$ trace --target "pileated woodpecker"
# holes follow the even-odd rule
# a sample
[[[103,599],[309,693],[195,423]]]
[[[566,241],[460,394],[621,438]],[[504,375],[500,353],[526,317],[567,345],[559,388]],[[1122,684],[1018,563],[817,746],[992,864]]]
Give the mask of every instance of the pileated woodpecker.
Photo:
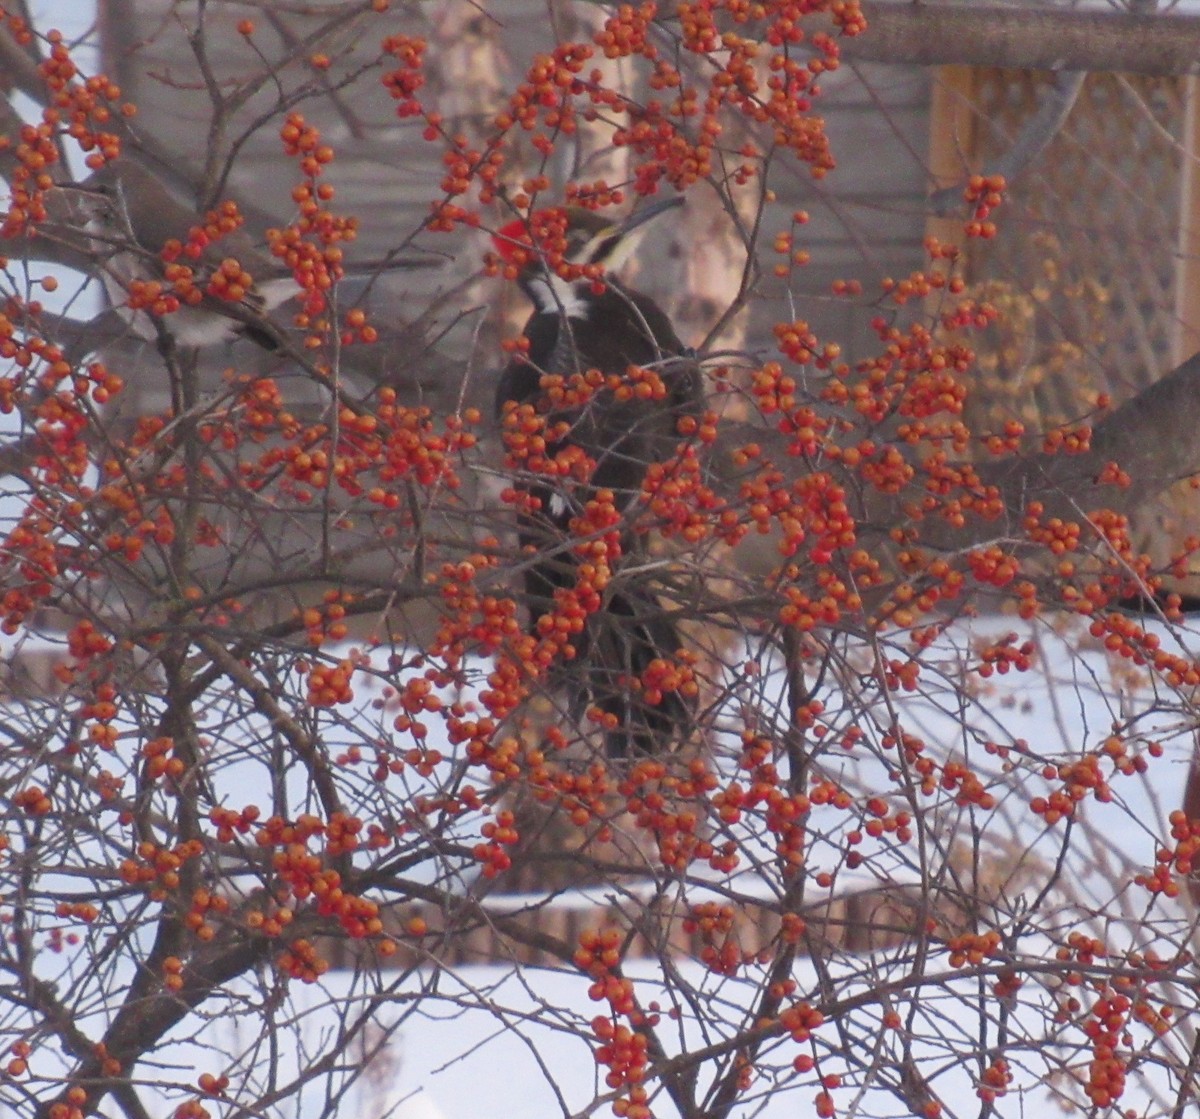
[[[133,155],[126,154],[89,175],[86,180],[69,188],[72,222],[59,234],[65,242],[91,255],[113,307],[138,337],[153,342],[168,337],[180,346],[212,346],[242,336],[273,352],[280,345],[277,333],[267,321],[269,313],[302,292],[291,265],[259,248],[245,230],[229,228],[209,242],[213,220],[196,212],[168,187],[164,177]],[[345,271],[371,275],[381,271],[425,267],[429,262],[408,257],[345,263]],[[175,295],[178,279],[172,278],[163,253],[172,242],[180,243],[171,257],[189,274],[188,292],[195,300]],[[144,290],[137,309],[130,304],[135,285],[159,285],[161,296],[147,301]]]
[[[673,198],[647,205],[617,224],[592,211],[570,209],[556,212],[559,224],[519,220],[504,227],[493,239],[503,260],[519,265],[518,282],[535,307],[524,328],[529,350],[513,358],[500,374],[496,394],[496,412],[508,424],[510,412],[528,404],[543,418],[546,437],[545,460],[560,467],[521,480],[527,503],[520,516],[519,537],[524,552],[535,554],[524,571],[525,599],[533,635],[540,633],[539,620],[555,611],[556,593],[575,587],[579,576],[578,519],[594,496],[609,490],[616,512],[629,514],[650,466],[667,460],[679,449],[681,418],[702,412],[701,371],[662,310],[649,297],[620,284],[611,275],[628,258],[647,221],[683,201]],[[609,717],[605,745],[610,758],[659,752],[686,735],[691,718],[691,703],[677,691],[642,688],[644,673],[657,662],[670,662],[681,649],[680,635],[645,574],[621,569],[613,570],[599,609],[589,615],[574,642],[575,658],[553,670],[570,693],[574,717],[594,705]],[[626,514],[618,530],[622,558],[636,557],[643,535],[631,531]],[[578,473],[579,451],[591,462],[590,472]],[[532,225],[534,240],[550,239],[528,249]]]

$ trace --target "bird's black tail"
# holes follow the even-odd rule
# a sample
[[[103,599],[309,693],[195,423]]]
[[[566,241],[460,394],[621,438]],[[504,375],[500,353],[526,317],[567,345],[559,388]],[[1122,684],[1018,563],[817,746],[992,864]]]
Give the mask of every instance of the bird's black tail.
[[[680,655],[683,647],[678,625],[659,600],[655,580],[643,571],[630,570],[619,560],[600,608],[586,617],[582,632],[573,639],[575,656],[552,666],[549,682],[567,693],[570,717],[582,723],[591,709],[603,712],[605,749],[610,758],[650,756],[676,749],[690,735],[694,714],[694,685]],[[540,510],[522,517],[520,539],[524,551],[538,553],[524,570],[524,597],[531,633],[538,635],[543,615],[555,613],[560,593],[577,586],[580,564],[570,545],[570,511],[552,511],[550,491],[534,491],[540,500]],[[641,553],[633,538],[622,540],[622,560]]]
[[[610,759],[661,754],[676,748],[690,735],[695,705],[689,694],[694,688],[678,689],[682,642],[676,621],[665,612],[651,583],[626,575],[610,588],[603,608],[587,618],[574,662],[564,668],[563,674],[573,688],[572,711],[577,719],[593,708],[605,714],[605,749]]]

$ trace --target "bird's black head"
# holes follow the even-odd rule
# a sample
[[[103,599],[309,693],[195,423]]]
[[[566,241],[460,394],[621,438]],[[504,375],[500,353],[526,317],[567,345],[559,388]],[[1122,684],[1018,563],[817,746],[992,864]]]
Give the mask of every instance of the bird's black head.
[[[605,273],[616,273],[630,258],[650,220],[684,203],[681,195],[648,203],[619,221],[591,210],[573,207],[536,211],[527,219],[517,219],[501,228],[492,238],[500,256],[539,311],[581,318],[586,315],[589,294]]]

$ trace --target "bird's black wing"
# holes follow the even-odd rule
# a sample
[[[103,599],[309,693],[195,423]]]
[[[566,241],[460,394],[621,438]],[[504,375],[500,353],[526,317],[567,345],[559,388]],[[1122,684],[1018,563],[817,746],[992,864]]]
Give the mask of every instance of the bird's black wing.
[[[547,449],[552,454],[568,444],[583,449],[596,465],[584,487],[526,478],[520,483],[538,508],[520,514],[519,537],[523,553],[525,602],[532,632],[537,633],[539,618],[553,610],[556,590],[574,587],[578,576],[570,524],[590,494],[601,489],[613,491],[618,509],[627,510],[636,502],[650,465],[667,461],[679,447],[681,418],[699,416],[704,406],[700,366],[678,339],[665,314],[649,298],[612,284],[595,302],[587,319],[566,321],[553,314],[534,314],[525,326],[529,356],[516,358],[501,372],[496,391],[497,414],[510,402],[539,404],[542,376],[596,370],[623,378],[631,365],[656,370],[667,392],[653,399],[623,399],[619,389],[603,387],[578,410],[548,413],[547,424],[568,423],[567,438]],[[571,695],[576,718],[592,706],[613,717],[605,738],[609,757],[656,753],[685,738],[691,719],[691,703],[677,692],[664,692],[656,704],[644,697],[641,682],[653,660],[673,660],[683,647],[676,623],[662,607],[653,580],[618,568],[605,593],[604,608],[589,617],[577,641],[575,659],[554,668]],[[627,528],[622,533],[622,555],[642,552],[642,535]]]

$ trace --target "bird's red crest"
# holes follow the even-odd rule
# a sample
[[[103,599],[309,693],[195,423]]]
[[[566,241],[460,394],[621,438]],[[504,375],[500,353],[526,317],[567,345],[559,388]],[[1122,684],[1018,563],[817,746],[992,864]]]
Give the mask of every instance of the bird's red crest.
[[[531,246],[529,222],[522,218],[517,218],[507,223],[492,235],[492,241],[499,256],[507,263],[519,263],[525,259],[525,255]]]
[[[526,218],[517,218],[507,223],[493,234],[492,239],[497,252],[505,263],[521,265],[539,253],[553,257],[556,246],[561,252],[566,246],[565,239],[568,221],[565,209],[552,207],[535,210]]]

